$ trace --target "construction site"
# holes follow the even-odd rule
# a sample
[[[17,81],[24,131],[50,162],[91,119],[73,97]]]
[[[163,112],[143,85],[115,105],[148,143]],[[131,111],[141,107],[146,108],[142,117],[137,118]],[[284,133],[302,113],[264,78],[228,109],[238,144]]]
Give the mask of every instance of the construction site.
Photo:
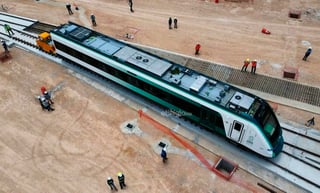
[[[55,59],[51,59],[55,52],[55,47],[28,49],[17,41],[25,36],[11,23],[15,33],[11,35],[6,33],[5,29],[0,30],[0,37],[7,43],[9,51],[1,49],[0,78],[1,85],[0,90],[0,193],[15,192],[114,192],[106,183],[108,177],[112,177],[119,191],[136,193],[149,192],[181,192],[222,193],[315,192],[320,189],[316,182],[311,180],[312,188],[304,185],[294,177],[285,178],[285,174],[260,167],[266,161],[254,153],[240,148],[223,138],[200,129],[195,125],[176,116],[174,112],[160,107],[145,99],[137,96],[109,80],[61,65]],[[320,2],[313,0],[213,1],[189,0],[165,1],[155,0],[151,1],[133,0],[132,11],[127,0],[78,0],[74,1],[60,0],[0,0],[2,13],[43,22],[57,27],[70,21],[120,40],[134,46],[245,90],[267,100],[272,107],[283,127],[296,128],[295,132],[304,134],[320,142],[320,77],[317,72],[319,63]],[[46,111],[42,109],[37,98],[42,92],[41,87],[45,87],[53,93],[53,111]],[[251,65],[245,73],[241,69],[246,59],[257,60],[256,74],[250,73]],[[117,176],[119,172],[124,173],[126,185],[125,189],[120,189]],[[160,155],[164,144],[167,148],[168,159],[165,164]],[[168,18],[177,19],[177,26],[170,29]],[[312,46],[312,52],[307,59],[303,60],[306,50]],[[9,21],[1,18],[0,22],[2,29]],[[97,26],[93,26],[90,16],[94,14]],[[68,12],[66,6],[70,2],[72,13]],[[195,54],[195,47],[200,44],[199,53]],[[289,138],[284,140],[295,140],[297,134]],[[320,166],[314,166],[315,170],[319,171]],[[307,123],[313,117],[313,124]],[[43,53],[48,49],[49,55]]]

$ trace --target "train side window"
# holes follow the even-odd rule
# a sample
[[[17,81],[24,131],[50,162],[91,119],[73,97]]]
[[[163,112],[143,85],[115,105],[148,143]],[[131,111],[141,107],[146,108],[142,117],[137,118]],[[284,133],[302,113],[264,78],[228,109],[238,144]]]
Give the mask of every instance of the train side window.
[[[240,122],[235,122],[234,126],[234,130],[239,131],[240,133],[242,126],[242,124],[238,123]]]

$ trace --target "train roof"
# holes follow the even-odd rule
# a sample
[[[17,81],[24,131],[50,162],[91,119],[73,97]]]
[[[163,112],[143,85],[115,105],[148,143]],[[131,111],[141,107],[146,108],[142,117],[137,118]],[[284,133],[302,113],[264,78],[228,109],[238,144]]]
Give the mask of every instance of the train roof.
[[[194,95],[211,102],[217,105],[222,106],[231,110],[238,112],[246,113],[252,116],[259,107],[258,103],[255,103],[255,96],[239,89],[228,84],[202,74],[193,70],[141,50],[125,43],[103,34],[71,22],[58,27],[51,32],[73,41],[75,41],[80,44],[104,55],[115,59],[124,64],[128,64],[135,68],[137,68],[157,78]]]

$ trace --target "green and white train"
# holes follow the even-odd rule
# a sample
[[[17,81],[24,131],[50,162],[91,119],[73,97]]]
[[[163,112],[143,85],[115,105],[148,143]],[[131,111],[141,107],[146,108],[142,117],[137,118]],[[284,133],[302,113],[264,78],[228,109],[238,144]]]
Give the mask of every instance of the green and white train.
[[[222,135],[230,140],[247,148],[265,157],[270,158],[274,157],[282,151],[283,143],[282,131],[279,122],[272,109],[266,101],[256,96],[228,84],[204,75],[193,70],[159,57],[100,33],[71,22],[59,26],[51,31],[51,37],[56,48],[56,53],[61,57],[111,80],[155,102],[211,131]]]

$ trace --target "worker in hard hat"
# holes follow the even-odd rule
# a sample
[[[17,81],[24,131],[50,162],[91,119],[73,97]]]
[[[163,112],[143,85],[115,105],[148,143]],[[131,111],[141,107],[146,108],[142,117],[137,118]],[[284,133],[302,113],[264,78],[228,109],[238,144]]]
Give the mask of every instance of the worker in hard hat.
[[[166,147],[164,147],[161,152],[161,156],[164,164],[166,162],[168,158],[167,157]]]
[[[50,105],[54,104],[54,103],[51,98],[51,94],[47,91],[44,91],[44,94],[43,94],[46,99],[47,100],[49,100],[47,101],[51,104]]]
[[[250,63],[250,59],[248,57],[244,62],[243,66],[242,67],[241,72],[245,71],[246,73],[247,68]]]
[[[252,61],[251,64],[252,65],[251,72],[253,74],[255,74],[256,71],[257,61],[256,59]]]
[[[107,183],[110,187],[112,191],[113,190],[118,191],[117,187],[116,187],[112,178],[110,177],[107,178]]]
[[[125,186],[126,187],[125,181],[125,177],[123,173],[122,172],[118,172],[118,178],[120,187],[122,190]]]

